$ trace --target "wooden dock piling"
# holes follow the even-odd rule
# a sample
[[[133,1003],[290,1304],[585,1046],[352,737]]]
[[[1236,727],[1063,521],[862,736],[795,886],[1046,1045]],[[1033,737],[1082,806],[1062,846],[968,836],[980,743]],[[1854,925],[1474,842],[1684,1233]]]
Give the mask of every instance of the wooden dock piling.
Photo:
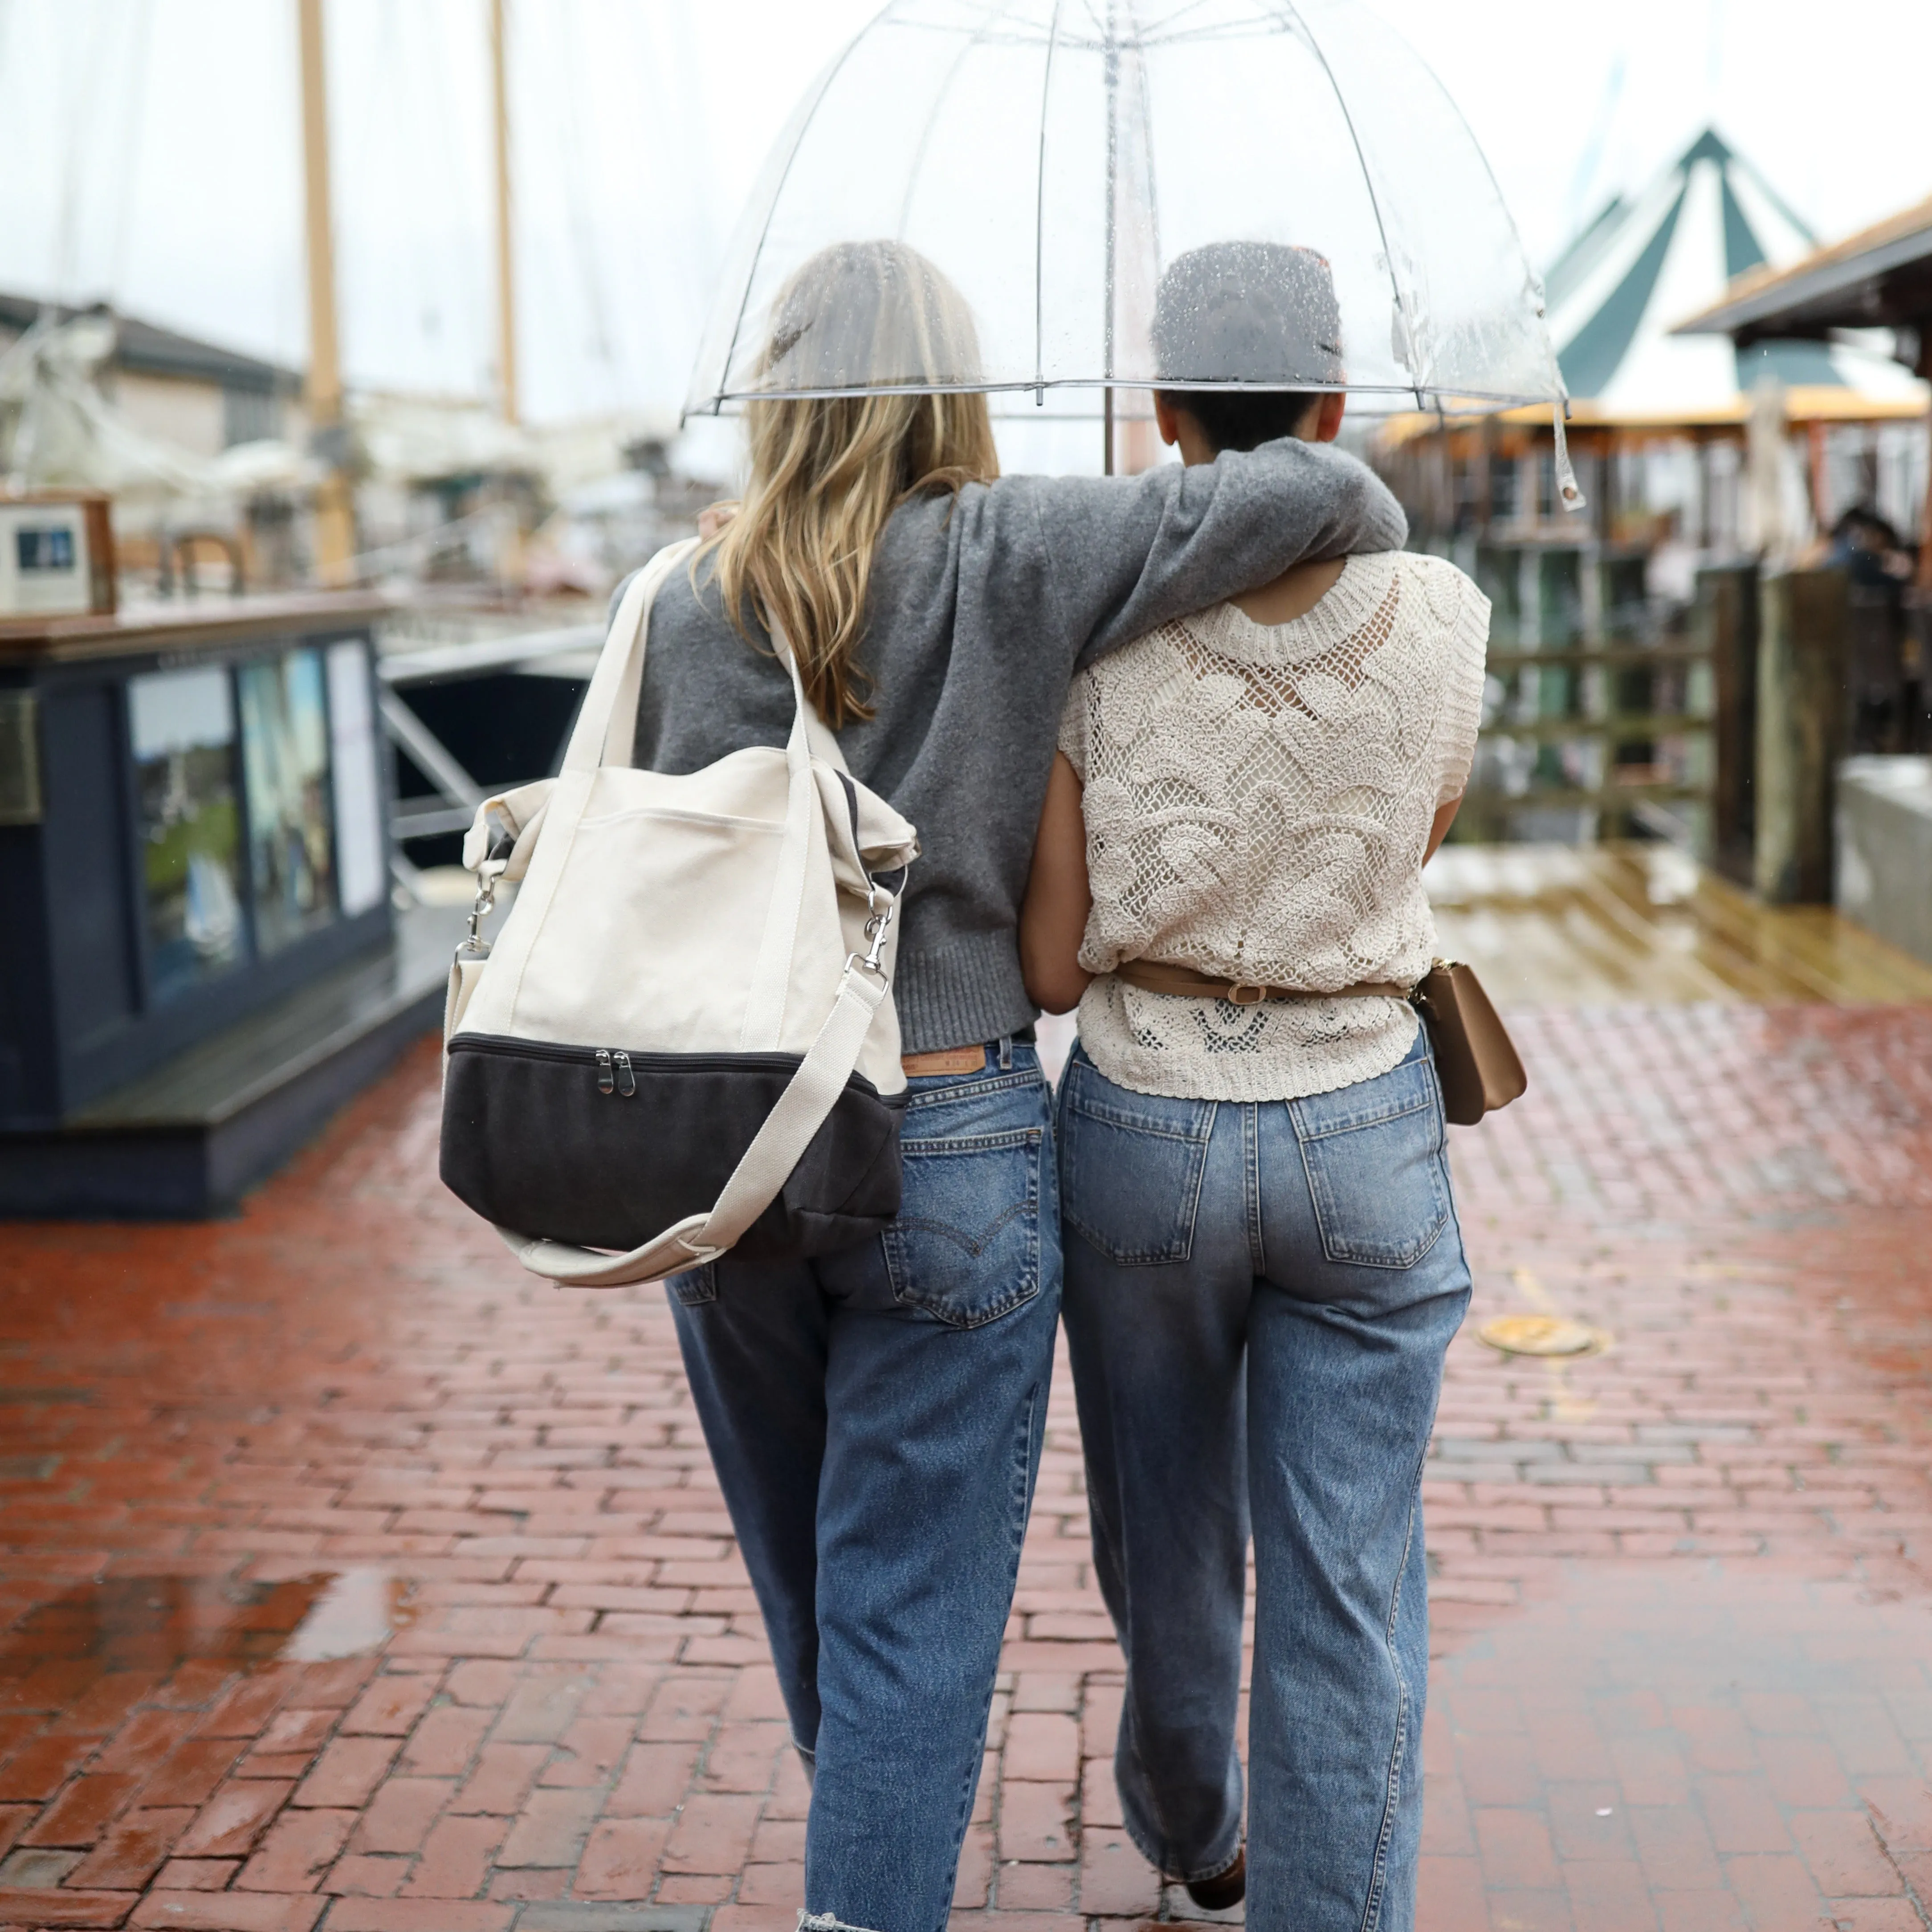
[[[1832,899],[1835,765],[1845,748],[1845,681],[1849,616],[1847,579],[1840,569],[1788,571],[1763,577],[1760,593],[1755,800],[1754,884],[1760,897],[1769,904],[1823,904]]]

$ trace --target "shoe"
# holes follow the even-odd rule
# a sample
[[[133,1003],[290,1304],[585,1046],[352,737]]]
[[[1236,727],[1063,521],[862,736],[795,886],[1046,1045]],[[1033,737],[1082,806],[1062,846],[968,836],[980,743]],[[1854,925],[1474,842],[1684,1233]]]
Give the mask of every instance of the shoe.
[[[1244,1901],[1246,1889],[1245,1850],[1239,1851],[1233,1864],[1226,1871],[1204,1879],[1186,1882],[1186,1890],[1194,1904],[1206,1910],[1217,1911],[1228,1910]]]

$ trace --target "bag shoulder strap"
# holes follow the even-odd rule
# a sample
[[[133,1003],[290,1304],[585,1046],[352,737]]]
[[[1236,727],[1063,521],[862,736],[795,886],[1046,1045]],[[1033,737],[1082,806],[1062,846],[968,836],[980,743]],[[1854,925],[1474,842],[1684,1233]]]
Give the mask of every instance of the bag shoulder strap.
[[[591,769],[599,764],[628,767],[634,760],[636,722],[648,642],[649,619],[657,593],[677,566],[688,562],[698,547],[695,538],[667,546],[634,574],[612,620],[590,690],[587,692],[565,761],[565,769]],[[774,619],[770,630],[774,655],[788,672],[794,698],[794,722],[787,754],[794,760],[816,757],[843,771],[847,768],[836,736],[821,720],[805,692],[794,655],[782,627]]]
[[[658,590],[679,565],[688,560],[698,542],[693,538],[666,546],[634,574],[614,616],[562,760],[562,771],[591,771],[604,764],[627,765],[632,762],[650,613]]]

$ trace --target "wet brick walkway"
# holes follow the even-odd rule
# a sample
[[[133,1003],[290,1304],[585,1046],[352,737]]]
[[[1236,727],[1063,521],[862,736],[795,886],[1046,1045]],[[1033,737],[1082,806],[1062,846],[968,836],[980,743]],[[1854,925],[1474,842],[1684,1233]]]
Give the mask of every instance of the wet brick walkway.
[[[683,1391],[668,1316],[652,1292],[564,1296],[525,1279],[434,1181],[434,1058],[422,1050],[233,1221],[200,1227],[0,1229],[0,1926],[130,1926],[231,1932],[789,1932],[800,1898],[804,1788],[789,1753],[754,1611]],[[1726,1007],[1526,1012],[1532,1095],[1455,1148],[1481,1319],[1508,1309],[1572,1314],[1612,1331],[1607,1353],[1562,1364],[1498,1358],[1467,1331],[1455,1345],[1429,1486],[1437,1658],[1428,1728],[1424,1928],[1589,1932],[1896,1932],[1927,1927],[1932,1898],[1932,1010]],[[1182,1913],[1121,1834],[1108,1765],[1120,1663],[1090,1578],[1076,1436],[1060,1389],[958,1899],[962,1932],[1041,1932]]]

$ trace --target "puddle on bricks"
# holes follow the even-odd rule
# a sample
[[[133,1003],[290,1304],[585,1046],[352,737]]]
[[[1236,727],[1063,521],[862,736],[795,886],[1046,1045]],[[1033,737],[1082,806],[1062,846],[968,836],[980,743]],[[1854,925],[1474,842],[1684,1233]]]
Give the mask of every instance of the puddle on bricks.
[[[189,1662],[215,1663],[244,1671],[277,1661],[322,1661],[371,1653],[414,1619],[413,1583],[386,1570],[356,1567],[270,1581],[205,1576],[117,1575],[74,1586],[25,1612],[0,1638],[0,1704],[16,1701],[26,1682],[52,1666],[68,1678],[127,1672],[166,1672]]]

